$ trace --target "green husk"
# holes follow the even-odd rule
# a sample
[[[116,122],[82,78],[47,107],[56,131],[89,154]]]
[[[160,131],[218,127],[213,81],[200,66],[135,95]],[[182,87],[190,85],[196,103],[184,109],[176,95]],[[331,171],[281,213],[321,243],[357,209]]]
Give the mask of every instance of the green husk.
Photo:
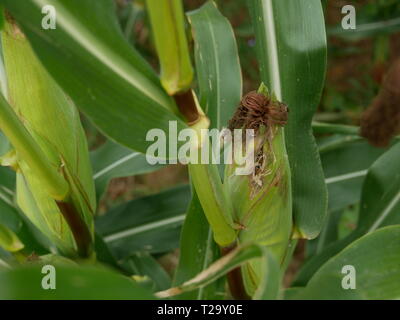
[[[240,244],[255,243],[268,247],[282,265],[286,255],[292,231],[292,211],[290,169],[284,139],[284,128],[280,125],[275,124],[268,128],[263,125],[257,130],[254,138],[255,154],[261,153],[265,160],[261,164],[256,157],[255,165],[262,167],[256,173],[244,176],[235,175],[236,164],[226,165],[224,186],[233,203],[235,223],[242,226],[237,239]],[[242,267],[242,277],[248,294],[252,297],[266,271],[262,269],[260,260],[254,260]],[[266,87],[262,84],[258,92],[271,99],[273,104],[278,103],[275,98],[270,96]],[[238,146],[234,146],[234,153],[238,151]]]
[[[89,242],[93,242],[93,215],[96,205],[94,187],[86,139],[80,121],[79,113],[74,106],[43,67],[32,51],[29,43],[15,24],[7,22],[2,33],[2,39],[4,59],[8,83],[9,101],[23,128],[28,132],[28,136],[21,135],[13,139],[9,137],[16,152],[16,163],[12,166],[17,169],[17,203],[25,214],[59,249],[65,256],[90,256],[91,246]],[[64,190],[50,189],[48,185],[57,186],[57,184],[51,184],[46,177],[40,174],[41,169],[51,171],[51,168],[59,174],[68,189]],[[70,226],[59,208],[67,203],[73,208],[73,219],[80,228],[81,235],[75,230],[71,230]],[[42,169],[37,163],[37,159],[31,159],[35,154],[26,150],[27,141],[36,148],[42,159]],[[82,243],[76,243],[79,237],[87,236],[84,240],[86,248],[82,248]],[[59,183],[60,188],[64,185]]]

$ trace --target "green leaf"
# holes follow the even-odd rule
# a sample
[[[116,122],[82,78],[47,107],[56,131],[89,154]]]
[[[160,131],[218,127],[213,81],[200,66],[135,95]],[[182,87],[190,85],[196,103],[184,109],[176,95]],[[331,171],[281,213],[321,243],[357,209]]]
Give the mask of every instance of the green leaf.
[[[174,103],[161,88],[159,81],[149,66],[129,44],[122,34],[114,12],[115,7],[112,0],[95,1],[85,0],[76,2],[49,0],[29,0],[25,1],[1,0],[2,4],[8,9],[20,24],[40,60],[53,77],[76,104],[96,125],[104,133],[120,143],[135,150],[145,153],[152,142],[146,140],[147,131],[157,127],[167,133],[169,121],[177,121],[178,131],[187,127],[173,112],[177,109]],[[43,15],[40,10],[44,4],[53,5],[57,12],[57,28],[53,30],[43,30],[42,25]]]
[[[398,143],[381,156],[372,166],[368,172],[362,191],[360,211],[356,233],[360,234],[368,233],[386,225],[396,224],[400,223],[400,218],[398,214],[400,207],[400,143]]]
[[[238,53],[235,38],[229,21],[220,14],[214,3],[210,1],[199,9],[188,13],[195,45],[195,59],[201,106],[211,121],[210,128],[216,128],[220,129],[225,126],[237,107],[242,95],[242,81]],[[181,236],[180,255],[180,260],[173,285],[182,284],[210,266],[220,255],[218,247],[214,241],[212,231],[199,201],[197,194],[194,190],[191,204],[187,213]],[[218,294],[220,286],[225,284],[222,280],[221,283],[213,283],[208,286],[185,293],[177,297],[183,299],[221,299],[221,295]]]
[[[104,145],[94,151],[91,152],[91,159],[93,170],[93,177],[95,182],[97,198],[101,198],[105,191],[109,183],[112,178],[124,177],[148,173],[160,169],[163,165],[152,165],[148,163],[145,155],[138,152],[133,152],[129,149],[111,141],[107,141]]]
[[[126,270],[129,269],[132,275],[151,278],[154,283],[153,290],[156,291],[165,290],[171,287],[171,278],[158,262],[147,252],[141,252],[133,255],[121,262],[121,266]]]
[[[27,267],[10,270],[0,270],[0,299],[9,300],[129,300],[154,299],[150,292],[140,287],[130,279],[108,270],[90,267],[84,267],[56,266],[55,272],[56,282],[56,290],[44,290],[41,285],[42,281],[46,274],[42,274],[42,267],[37,266],[33,267]]]
[[[220,129],[228,123],[239,103],[242,92],[241,88],[242,84],[238,54],[234,35],[230,24],[220,13],[214,3],[210,1],[199,9],[191,12],[188,15],[192,27],[192,31],[195,42],[196,67],[198,71],[198,80],[201,98],[200,104],[211,121],[211,128]],[[211,164],[207,165],[191,164],[189,168],[191,178],[208,220],[213,230],[214,239],[221,245],[227,246],[234,241],[235,233],[232,227],[232,215],[230,211],[229,202],[223,189],[217,165]]]
[[[0,185],[4,192],[9,195],[13,196],[15,191],[16,182],[16,178],[15,171],[12,170],[8,167],[4,167],[0,166]]]
[[[262,79],[275,94],[277,98],[287,104],[290,110],[288,123],[285,129],[286,142],[292,174],[294,220],[296,229],[300,236],[310,239],[316,237],[321,229],[326,215],[327,195],[323,172],[311,128],[312,117],[319,103],[324,82],[326,67],[326,43],[325,26],[321,2],[317,0],[292,0],[289,5],[288,1],[274,0],[250,0],[250,6],[255,32]]]
[[[117,269],[120,268],[120,267],[117,261],[111,252],[111,251],[108,246],[104,241],[102,237],[96,232],[95,233],[95,244],[96,260],[109,266],[113,267]]]
[[[311,257],[322,252],[327,246],[333,243],[339,239],[339,223],[343,215],[343,210],[329,212],[325,223],[318,237],[314,239],[307,242],[306,247],[306,253],[307,257]]]
[[[400,143],[396,143],[390,150],[386,152],[373,164],[369,170],[363,185],[360,208],[359,219],[356,229],[345,238],[329,246],[320,254],[312,258],[303,266],[294,283],[295,285],[304,286],[315,272],[330,258],[335,255],[352,242],[365,234],[372,232],[379,228],[389,225],[400,223],[400,219],[398,215],[400,208],[400,164],[398,160],[400,157]]]
[[[20,240],[15,233],[6,227],[5,227],[0,224],[0,247],[10,252],[16,252],[22,250],[24,247]]]
[[[321,160],[325,175],[325,181],[328,187],[329,201],[329,212],[336,211],[359,202],[360,198],[362,185],[367,174],[368,170],[375,160],[385,152],[385,149],[374,148],[365,141],[360,140],[344,144],[336,148],[331,149],[321,153]]]
[[[221,129],[227,125],[239,104],[242,94],[242,80],[240,64],[236,41],[232,27],[229,22],[219,11],[213,1],[209,1],[199,9],[188,13],[187,15],[192,28],[192,32],[195,45],[195,59],[201,106],[211,121],[211,128],[216,128]]]
[[[143,251],[154,253],[160,253],[172,250],[178,247],[180,228],[185,218],[185,214],[190,198],[190,191],[188,186],[180,186],[155,195],[153,195],[134,200],[114,208],[103,216],[96,218],[96,230],[101,235],[113,254],[118,258],[123,258],[129,256],[133,253]]]
[[[312,124],[312,128],[314,133],[317,134],[331,134],[336,133],[334,134],[353,135],[358,136],[360,132],[360,128],[356,126],[354,126],[338,124],[322,123],[322,122],[313,121]]]
[[[185,91],[190,88],[193,78],[193,70],[190,59],[189,48],[186,37],[184,15],[182,0],[170,0],[166,1],[152,0],[146,0],[146,4],[152,28],[154,39],[160,62],[161,70],[161,81],[163,86],[169,95],[173,95],[180,92]]]
[[[8,152],[10,151],[10,144],[8,140],[4,134],[4,133],[0,131],[0,157],[4,155]]]
[[[193,190],[193,197],[191,203],[187,212],[185,221],[182,230],[180,244],[180,255],[179,264],[175,274],[174,283],[175,287],[193,278],[207,268],[220,257],[219,249],[213,239],[212,231],[205,216],[197,195]],[[181,294],[176,298],[181,299],[198,300],[219,299],[222,297],[217,297],[217,293],[218,287],[217,283],[213,283],[207,286]]]
[[[327,299],[331,300],[344,299],[363,299],[367,300],[382,299],[400,299],[400,288],[398,284],[400,281],[400,270],[398,267],[400,263],[400,226],[391,226],[376,231],[361,238],[350,245],[322,266],[318,271],[311,279],[305,289],[299,291],[290,298],[297,299]],[[342,273],[343,266],[352,265],[355,269],[356,289],[343,290],[342,281],[346,274]]]
[[[262,267],[265,271],[264,276],[261,280],[259,285],[253,297],[252,296],[253,300],[273,300],[278,299],[280,289],[280,285],[282,276],[279,263],[276,261],[275,257],[269,250],[265,250],[261,262]]]
[[[260,258],[270,260],[263,265],[271,269],[267,274],[276,276],[277,271],[279,275],[279,265],[265,247],[253,244],[247,244],[233,250],[215,262],[209,267],[190,280],[176,287],[157,293],[157,297],[164,298],[174,296],[186,292],[202,288],[213,282],[226,274],[230,271],[240,266],[248,261],[256,258]],[[279,291],[280,276],[276,277],[268,278],[265,282],[270,281],[269,285],[259,289],[259,293],[256,293],[255,298],[259,299],[264,298],[276,298]]]
[[[0,224],[14,232],[25,246],[24,253],[29,254],[35,252],[38,254],[43,254],[48,251],[44,248],[48,246],[44,237],[28,220],[16,207],[14,202],[15,192],[15,181],[16,179],[15,172],[6,167],[0,167]]]

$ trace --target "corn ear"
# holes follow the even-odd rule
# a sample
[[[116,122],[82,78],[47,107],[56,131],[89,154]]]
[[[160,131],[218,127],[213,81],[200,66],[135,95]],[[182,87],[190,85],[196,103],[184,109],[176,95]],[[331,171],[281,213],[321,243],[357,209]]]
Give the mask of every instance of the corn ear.
[[[93,242],[93,214],[96,206],[94,186],[88,152],[87,143],[77,110],[42,66],[34,54],[29,43],[18,27],[11,22],[7,22],[2,33],[3,52],[8,85],[9,101],[23,128],[27,133],[23,136],[10,139],[16,152],[17,184],[17,203],[26,215],[65,255],[74,256],[81,250],[79,238],[85,237],[84,242]],[[52,170],[57,173],[62,181],[56,190],[47,187],[49,183],[48,177],[41,175],[40,170]],[[37,159],[31,159],[35,152],[26,149],[27,144],[36,149],[37,154],[41,154],[42,164],[42,169],[37,165]],[[73,213],[63,210],[66,206],[75,208]],[[86,249],[78,254],[83,255],[89,254],[90,249]],[[24,131],[17,128],[11,135]],[[77,225],[79,230],[73,230]],[[67,188],[62,190],[64,184]]]
[[[281,122],[285,120],[285,106],[272,97],[265,86],[261,85],[257,93],[250,93],[256,98],[266,97],[262,106],[249,106],[249,111],[245,108],[238,110],[231,122],[231,129],[250,129],[255,129],[254,142],[254,167],[249,175],[235,175],[236,170],[239,166],[235,163],[226,166],[224,182],[224,186],[233,204],[233,212],[234,220],[240,227],[238,238],[239,244],[256,243],[268,247],[278,261],[283,262],[289,243],[292,227],[292,215],[290,169],[284,141],[284,133]],[[255,291],[263,276],[262,266],[260,260],[254,260],[242,267],[242,275],[247,293],[251,296]],[[233,152],[243,152],[241,146],[233,145]],[[244,97],[251,102],[253,97]]]

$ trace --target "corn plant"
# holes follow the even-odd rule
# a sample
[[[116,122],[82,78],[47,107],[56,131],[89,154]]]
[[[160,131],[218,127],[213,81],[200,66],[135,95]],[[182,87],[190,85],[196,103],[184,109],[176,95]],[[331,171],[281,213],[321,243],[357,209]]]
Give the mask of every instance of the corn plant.
[[[399,224],[400,198],[400,151],[395,124],[385,149],[373,148],[360,135],[358,127],[312,122],[321,98],[327,67],[327,40],[322,2],[318,0],[245,0],[254,33],[260,83],[253,91],[243,93],[243,74],[233,27],[214,1],[206,1],[197,9],[185,12],[185,0],[150,0],[133,2],[127,26],[141,13],[145,13],[158,66],[156,71],[130,40],[132,31],[122,32],[113,0],[0,0],[2,8],[2,94],[0,98],[0,267],[0,299],[373,299],[394,299],[400,297],[400,228]],[[98,208],[111,179],[149,173],[182,160],[187,166],[190,183],[114,206],[103,215]],[[339,215],[348,207],[359,203],[359,219],[354,230],[343,238],[329,236],[337,229]],[[289,288],[283,280],[297,245],[306,242],[308,257]],[[242,143],[233,142],[226,158],[222,147],[212,148],[207,129],[218,130],[228,136],[245,138]],[[90,152],[80,115],[104,135],[106,142]],[[156,128],[166,133],[166,152],[150,157],[155,141],[150,134]],[[41,286],[45,265],[55,266],[57,289],[48,291]],[[177,250],[180,261],[168,273],[159,258]],[[43,27],[46,12],[43,8],[54,10],[54,27]],[[244,165],[237,158],[252,159],[248,174],[236,174]],[[173,140],[173,136],[189,129],[191,133],[188,147],[184,139]],[[193,157],[177,150],[184,147],[194,153]],[[215,156],[233,161],[213,162]],[[355,269],[355,279],[345,272]],[[400,102],[400,95],[393,93],[395,101]],[[388,83],[397,77],[393,71]],[[254,147],[249,153],[247,143]]]

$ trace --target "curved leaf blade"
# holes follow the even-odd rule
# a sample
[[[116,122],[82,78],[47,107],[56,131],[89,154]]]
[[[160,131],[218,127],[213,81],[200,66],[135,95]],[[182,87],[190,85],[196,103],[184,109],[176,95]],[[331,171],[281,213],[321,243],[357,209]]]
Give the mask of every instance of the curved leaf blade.
[[[101,198],[105,191],[111,179],[114,178],[124,177],[148,173],[160,169],[163,165],[152,165],[147,162],[145,155],[138,152],[135,152],[121,145],[115,143],[111,141],[107,141],[103,146],[91,152],[91,159],[93,170],[93,178],[95,181],[96,193],[98,198]]]
[[[178,248],[180,228],[185,218],[185,214],[190,198],[190,190],[188,186],[180,186],[155,195],[145,197],[134,200],[119,206],[102,216],[98,217],[95,222],[96,229],[103,238],[114,255],[119,258],[124,258],[135,252],[142,251],[153,253],[162,253]]]
[[[207,268],[192,279],[183,283],[180,286],[163,291],[156,294],[159,298],[164,298],[173,296],[200,288],[204,287],[215,281],[219,278],[248,261],[257,258],[267,259],[264,265],[271,268],[270,272],[266,274],[275,276],[277,271],[279,274],[279,266],[272,254],[270,254],[267,248],[254,244],[247,244],[235,249],[216,261]],[[264,288],[259,288],[259,294],[256,293],[256,298],[276,298],[278,295],[280,283],[280,276],[268,278],[265,282],[269,281],[269,287],[265,286]]]
[[[300,0],[291,1],[289,6],[286,1],[272,0],[251,0],[250,5],[256,36],[262,79],[275,94],[278,98],[287,104],[290,110],[288,123],[285,129],[285,135],[292,175],[294,220],[297,233],[302,237],[310,239],[315,238],[321,230],[327,209],[327,193],[322,169],[315,141],[312,134],[311,123],[322,93],[326,67],[326,41],[325,26],[321,2],[317,0],[304,1]]]
[[[193,189],[193,196],[185,220],[182,230],[180,242],[180,257],[174,280],[174,285],[177,286],[193,278],[207,268],[220,257],[219,249],[213,239],[212,231],[205,216],[197,195]],[[211,299],[216,299],[216,293],[218,286],[216,282],[207,286],[190,291],[177,296],[178,299],[200,300]]]
[[[230,119],[233,115],[240,101],[242,94],[242,80],[240,62],[235,38],[232,27],[229,22],[219,11],[213,1],[210,1],[197,10],[192,11],[187,14],[192,27],[192,32],[195,44],[195,59],[199,89],[200,103],[203,109],[210,119],[211,123],[211,128],[216,128],[220,129],[227,126]]]
[[[344,299],[400,299],[400,288],[398,284],[400,280],[400,270],[398,267],[400,263],[400,226],[391,226],[376,231],[361,238],[350,245],[345,249],[326,263],[312,278],[306,288],[297,292],[292,298],[297,299],[327,299],[331,300]],[[353,266],[356,272],[356,288],[353,290],[344,290],[341,283],[345,275],[342,272],[343,267],[348,265]]]
[[[370,167],[386,150],[376,148],[369,145],[366,141],[359,140],[350,143],[346,143],[341,146],[321,153],[321,159],[329,196],[329,210],[330,212],[342,209],[350,205],[352,205],[360,201],[362,185]]]
[[[190,23],[195,44],[195,59],[201,106],[205,111],[211,122],[210,128],[221,128],[227,125],[228,121],[232,116],[241,98],[242,92],[242,80],[237,47],[231,25],[227,19],[221,15],[213,1],[209,1],[198,10],[192,11],[187,14]],[[196,193],[193,189],[193,198],[187,213],[181,236],[181,251],[180,260],[174,281],[174,285],[179,285],[192,278],[210,266],[212,262],[220,257],[219,249],[214,241],[212,232]],[[213,283],[207,286],[182,294],[176,298],[183,299],[221,299],[216,293],[221,283]]]
[[[399,224],[400,220],[398,213],[400,209],[400,164],[398,160],[400,157],[400,143],[397,143],[389,150],[382,155],[371,167],[364,182],[362,190],[359,219],[356,229],[345,238],[329,246],[318,255],[309,260],[303,267],[298,275],[294,284],[297,285],[305,285],[316,271],[330,258],[338,253],[346,246],[360,237],[366,234],[388,225]]]
[[[37,266],[0,271],[0,299],[5,300],[107,300],[130,300],[155,299],[146,289],[140,287],[128,278],[104,269],[89,267],[79,267],[57,266],[55,271],[57,280],[56,285],[56,290],[44,290],[40,284],[42,283],[43,275],[41,271],[42,267]]]

